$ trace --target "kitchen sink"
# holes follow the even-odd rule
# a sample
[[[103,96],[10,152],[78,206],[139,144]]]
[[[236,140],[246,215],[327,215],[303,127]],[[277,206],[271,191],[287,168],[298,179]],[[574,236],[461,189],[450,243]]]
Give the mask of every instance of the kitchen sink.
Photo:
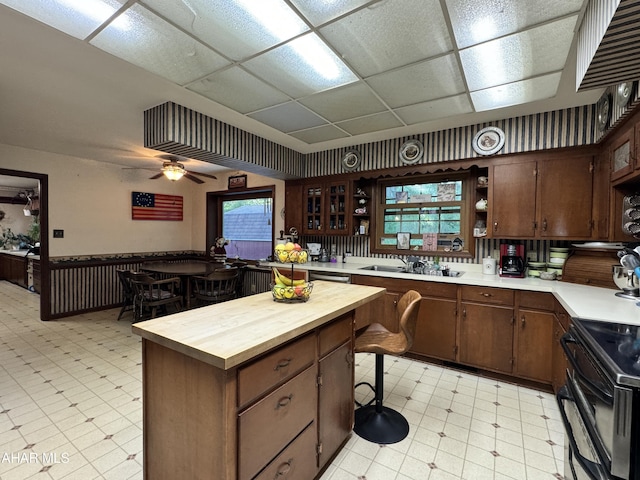
[[[430,270],[426,269],[423,271],[407,271],[405,266],[372,265],[368,266],[359,268],[362,270],[376,271],[396,273],[408,273],[430,275],[437,276],[441,276],[460,277],[465,273],[462,271],[458,271],[448,270],[444,271]]]
[[[363,270],[380,271],[384,272],[403,273],[409,273],[406,271],[406,267],[402,266],[398,266],[376,265],[370,265],[372,266],[362,267],[359,269]]]

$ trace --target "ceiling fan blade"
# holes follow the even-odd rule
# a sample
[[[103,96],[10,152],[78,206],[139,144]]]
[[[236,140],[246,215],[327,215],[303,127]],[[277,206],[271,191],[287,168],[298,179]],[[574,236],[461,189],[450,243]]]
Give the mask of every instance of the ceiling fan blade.
[[[217,177],[213,175],[203,173],[195,172],[190,172],[192,171],[188,172],[193,175],[196,175],[205,177],[213,179],[217,179]]]
[[[196,177],[189,173],[185,173],[184,176],[186,178],[196,183],[201,184],[205,183],[204,181]]]
[[[161,172],[149,178],[150,179],[156,179],[161,178],[164,174]]]

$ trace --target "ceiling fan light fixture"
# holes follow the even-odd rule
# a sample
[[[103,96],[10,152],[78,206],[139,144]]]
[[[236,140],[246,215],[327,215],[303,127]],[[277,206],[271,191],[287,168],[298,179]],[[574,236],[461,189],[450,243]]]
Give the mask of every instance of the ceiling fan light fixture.
[[[173,162],[166,162],[163,164],[162,171],[163,173],[169,180],[176,181],[183,177],[186,172],[183,165],[181,163]]]

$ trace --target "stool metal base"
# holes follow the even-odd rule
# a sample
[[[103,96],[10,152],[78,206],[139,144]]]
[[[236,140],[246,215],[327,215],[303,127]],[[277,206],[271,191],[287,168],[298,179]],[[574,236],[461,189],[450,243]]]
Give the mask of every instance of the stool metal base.
[[[359,407],[355,412],[355,421],[354,432],[361,437],[369,441],[380,444],[390,444],[399,442],[406,438],[409,432],[409,425],[406,419],[398,412],[390,408],[383,406],[379,412],[375,405]]]

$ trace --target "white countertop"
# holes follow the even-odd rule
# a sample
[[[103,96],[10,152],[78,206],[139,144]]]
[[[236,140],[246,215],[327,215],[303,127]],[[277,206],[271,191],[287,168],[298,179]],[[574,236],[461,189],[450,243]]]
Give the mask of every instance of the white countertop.
[[[617,290],[605,288],[588,286],[559,281],[550,281],[532,277],[518,278],[501,277],[497,275],[487,275],[482,273],[482,265],[475,264],[453,263],[449,264],[451,269],[466,272],[460,277],[451,277],[363,270],[362,267],[370,265],[386,265],[403,266],[399,259],[389,259],[362,257],[347,257],[347,263],[309,262],[302,264],[294,264],[296,268],[328,273],[343,273],[385,277],[391,279],[398,278],[414,280],[503,288],[544,292],[552,293],[572,317],[628,324],[640,326],[640,306],[636,305],[640,300],[636,301],[614,296]],[[260,265],[279,267],[284,274],[291,264],[269,263]]]

